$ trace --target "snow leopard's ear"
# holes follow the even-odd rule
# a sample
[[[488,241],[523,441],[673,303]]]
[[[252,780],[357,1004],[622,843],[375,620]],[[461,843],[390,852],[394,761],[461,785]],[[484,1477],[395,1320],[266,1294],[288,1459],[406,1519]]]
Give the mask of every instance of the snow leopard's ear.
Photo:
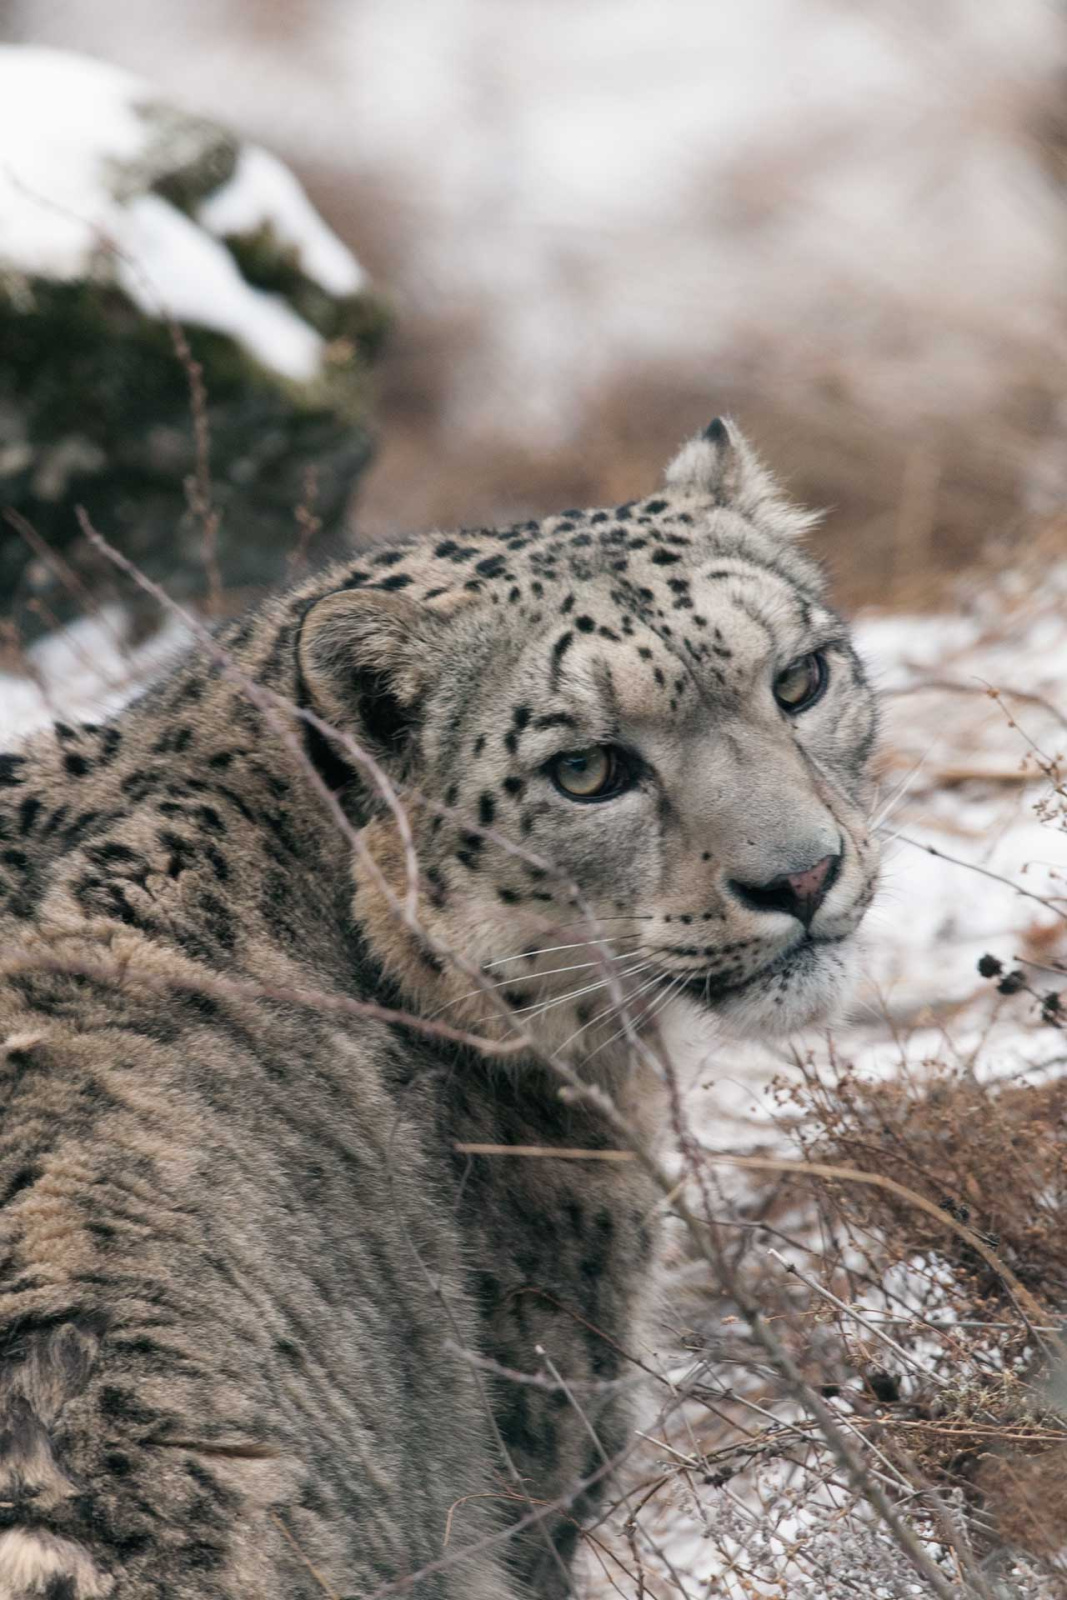
[[[406,755],[445,626],[442,619],[403,594],[371,589],[337,590],[314,602],[302,619],[298,645],[298,658],[303,690],[313,710],[330,726],[350,735],[375,758],[388,762]]]
[[[687,442],[667,468],[665,480],[669,488],[721,506],[731,507],[747,518],[762,522],[768,530],[785,537],[797,537],[808,531],[818,520],[818,516],[793,505],[782,492],[738,427],[732,420],[715,417],[699,436]]]

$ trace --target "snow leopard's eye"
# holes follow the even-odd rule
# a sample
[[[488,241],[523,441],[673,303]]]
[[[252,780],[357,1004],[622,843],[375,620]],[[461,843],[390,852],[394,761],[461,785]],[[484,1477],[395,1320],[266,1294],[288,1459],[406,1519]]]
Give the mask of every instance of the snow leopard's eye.
[[[613,798],[631,785],[633,780],[632,769],[623,752],[612,746],[593,746],[577,751],[564,753],[553,758],[546,770],[558,790],[571,799],[582,801],[600,801]]]
[[[828,679],[828,666],[823,652],[815,651],[797,659],[776,676],[774,687],[775,698],[779,706],[789,714],[795,715],[808,709],[823,695]]]

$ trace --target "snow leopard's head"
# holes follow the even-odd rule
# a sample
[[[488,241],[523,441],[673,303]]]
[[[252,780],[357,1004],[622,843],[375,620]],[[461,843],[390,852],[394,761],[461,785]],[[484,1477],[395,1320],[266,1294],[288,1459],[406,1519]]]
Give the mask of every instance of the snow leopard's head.
[[[429,950],[386,903],[371,871],[357,863],[356,911],[385,964],[416,1002],[466,1026],[487,1015],[484,999],[440,951],[450,948],[481,968],[513,1015],[554,1048],[595,1052],[618,1030],[620,987],[642,1018],[675,1004],[698,1006],[745,1032],[779,1033],[827,1016],[843,994],[853,936],[876,888],[877,847],[869,829],[868,761],[875,733],[875,702],[842,620],[826,602],[821,574],[800,543],[812,519],[787,502],[734,427],[718,420],[679,453],[660,492],[618,508],[572,511],[507,528],[425,536],[335,571],[304,614],[299,655],[304,683],[323,716],[366,746],[405,800],[409,842],[380,793],[364,801],[373,817],[366,837],[401,900],[409,871],[417,872],[418,916],[434,947]],[[602,962],[604,946],[613,953],[614,987]]]

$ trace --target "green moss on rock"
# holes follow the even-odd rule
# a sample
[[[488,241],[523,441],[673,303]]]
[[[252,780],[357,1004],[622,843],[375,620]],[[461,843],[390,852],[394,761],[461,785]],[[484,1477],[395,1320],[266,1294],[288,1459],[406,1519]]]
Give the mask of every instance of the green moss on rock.
[[[367,295],[333,296],[303,272],[296,247],[279,236],[275,228],[268,222],[247,233],[225,235],[224,242],[248,283],[262,290],[283,296],[306,321],[328,340],[351,340],[365,359],[373,360],[380,350],[388,331],[389,317],[383,302]]]
[[[185,485],[197,466],[189,375],[175,352],[171,329],[141,312],[115,284],[27,279],[15,289],[0,282],[0,504],[17,510],[99,593],[114,588],[114,574],[83,538],[74,508],[84,505],[97,528],[179,599],[205,592],[203,531],[189,509]],[[206,387],[214,504],[220,515],[218,554],[224,584],[244,593],[282,578],[298,534],[294,509],[306,499],[309,468],[314,473],[323,547],[337,542],[350,493],[370,454],[367,362],[354,346],[347,353],[328,351],[322,376],[304,387],[267,372],[228,336],[192,326],[184,331]],[[0,588],[25,633],[32,635],[50,616],[69,617],[78,601],[9,525],[0,528]]]

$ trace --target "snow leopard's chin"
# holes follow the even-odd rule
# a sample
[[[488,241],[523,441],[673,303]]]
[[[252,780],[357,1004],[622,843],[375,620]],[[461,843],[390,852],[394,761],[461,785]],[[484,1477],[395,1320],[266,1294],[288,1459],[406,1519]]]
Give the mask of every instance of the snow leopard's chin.
[[[806,941],[738,988],[704,997],[698,984],[689,985],[685,1000],[716,1020],[724,1033],[735,1038],[767,1039],[780,1037],[807,1027],[833,1025],[848,1008],[856,976],[856,946],[853,938],[832,942]]]

